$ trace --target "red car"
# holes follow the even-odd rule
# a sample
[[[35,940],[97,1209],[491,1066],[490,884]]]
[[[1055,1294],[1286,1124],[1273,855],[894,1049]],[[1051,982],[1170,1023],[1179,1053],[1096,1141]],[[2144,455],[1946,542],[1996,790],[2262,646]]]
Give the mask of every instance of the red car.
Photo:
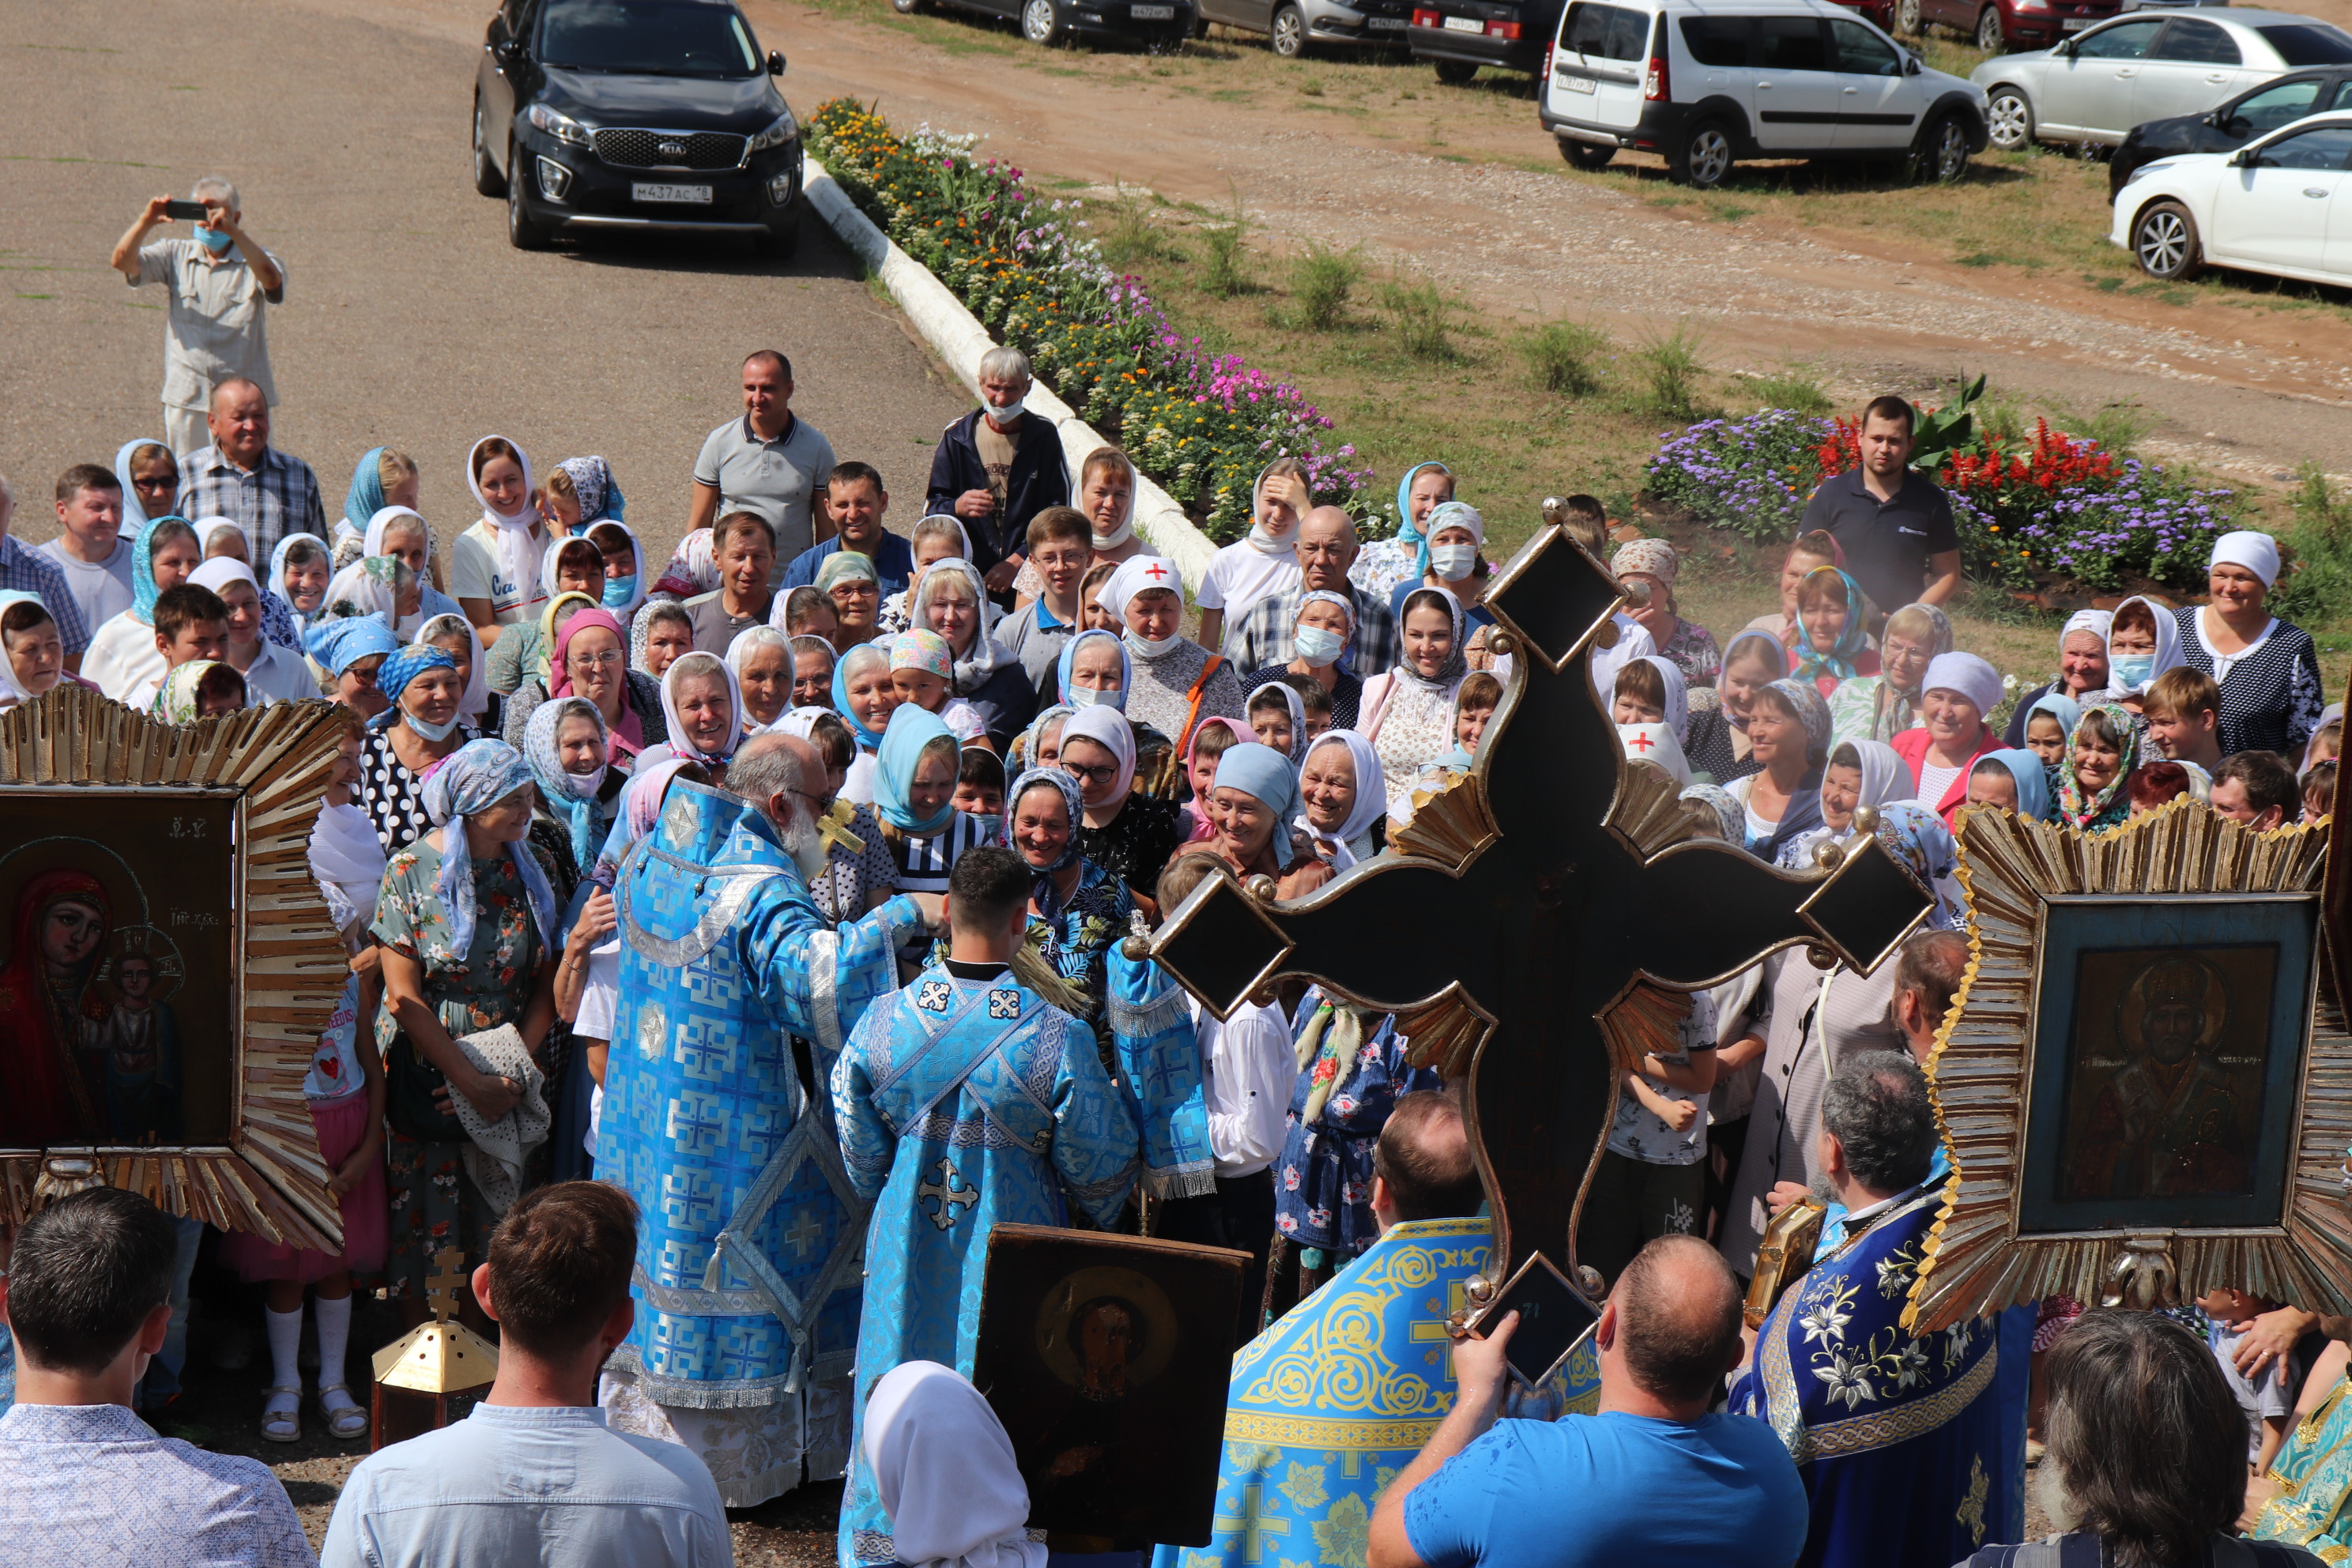
[[[1989,52],[2051,47],[2063,37],[2086,29],[2119,13],[2123,0],[1894,0],[1895,31],[1916,37],[1927,23],[1941,24],[1972,36],[1978,47]]]

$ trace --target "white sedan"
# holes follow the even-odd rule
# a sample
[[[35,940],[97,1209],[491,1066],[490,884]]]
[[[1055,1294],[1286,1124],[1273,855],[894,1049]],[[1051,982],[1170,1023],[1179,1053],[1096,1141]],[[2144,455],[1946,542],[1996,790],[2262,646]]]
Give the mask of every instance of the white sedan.
[[[2333,112],[2297,121],[2232,153],[2188,154],[2154,161],[2136,171],[2116,197],[2111,242],[2130,251],[2144,272],[2161,280],[2184,279],[2209,264],[2339,286],[2352,286],[2352,113]]]

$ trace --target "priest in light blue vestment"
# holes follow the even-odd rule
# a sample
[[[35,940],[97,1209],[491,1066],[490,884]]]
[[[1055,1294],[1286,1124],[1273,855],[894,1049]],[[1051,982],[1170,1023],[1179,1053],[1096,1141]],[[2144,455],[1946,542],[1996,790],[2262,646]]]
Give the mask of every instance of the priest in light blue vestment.
[[[1018,983],[1009,963],[1025,928],[1032,873],[1013,853],[991,845],[965,852],[951,873],[948,904],[953,921],[950,952],[860,1020],[834,1069],[832,1089],[847,1175],[860,1199],[874,1205],[866,1240],[866,1304],[857,1340],[856,1411],[859,1421],[838,1531],[842,1568],[897,1563],[888,1521],[861,1450],[865,1394],[891,1368],[915,1359],[939,1362],[969,1377],[973,1370],[989,1237],[994,1224],[1067,1225],[1065,1194],[1098,1228],[1113,1227],[1139,1173],[1137,1120],[1103,1069],[1091,1029]]]
[[[1822,1163],[1844,1215],[1824,1227],[1815,1266],[1784,1293],[1756,1337],[1751,1361],[1732,1390],[1730,1409],[1765,1421],[1787,1446],[1808,1491],[1811,1522],[1799,1568],[1948,1568],[1995,1539],[2011,1514],[2014,1481],[2004,1463],[1998,1334],[1993,1321],[1969,1319],[1947,1330],[1914,1335],[1899,1322],[1943,1200],[1943,1182],[1929,1173],[1937,1134],[1924,1075],[1909,1056],[1883,1051],[1859,1054],[1837,1071],[1822,1097]]]
[[[821,867],[824,847],[787,785],[757,805],[733,795],[676,781],[655,826],[625,860],[614,892],[624,950],[600,1129],[599,1166],[641,1206],[635,1272],[636,1326],[608,1365],[604,1401],[615,1426],[681,1442],[704,1456],[730,1506],[750,1506],[801,1484],[804,1451],[814,1475],[839,1474],[846,1440],[845,1403],[857,1330],[865,1203],[843,1171],[836,1140],[803,1088],[789,1037],[814,1041],[822,1071],[871,1002],[896,985],[893,948],[925,927],[917,901],[903,895],[835,931],[820,917],[798,868],[807,849]],[[780,738],[740,753],[730,780],[751,790],[797,742]]]

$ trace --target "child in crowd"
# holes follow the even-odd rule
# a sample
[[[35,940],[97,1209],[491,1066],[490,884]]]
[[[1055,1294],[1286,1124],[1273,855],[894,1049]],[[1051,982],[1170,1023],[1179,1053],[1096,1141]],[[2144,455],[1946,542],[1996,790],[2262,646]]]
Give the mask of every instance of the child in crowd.
[[[171,670],[200,660],[221,661],[226,656],[227,608],[212,590],[184,582],[158,595],[153,612],[153,646],[163,660],[163,668],[120,700],[140,711],[152,710]]]
[[[2320,762],[2334,761],[2340,756],[2343,730],[2342,718],[2329,719],[2315,731],[2306,747],[2303,766],[2308,768]]]
[[[972,816],[994,818],[1002,816],[1006,779],[1002,760],[983,746],[968,744],[961,747],[957,784],[952,799],[957,810]]]
[[[244,676],[226,662],[205,659],[176,667],[167,674],[154,700],[152,715],[169,723],[184,724],[205,718],[240,711],[248,705],[249,689]]]
[[[2308,826],[2332,815],[2336,797],[2338,763],[2334,759],[2315,763],[2302,777],[2303,822]]]
[[[1279,679],[1299,694],[1305,719],[1306,731],[1302,746],[1331,730],[1333,714],[1332,693],[1312,677],[1286,671]]]
[[[944,637],[925,627],[898,633],[890,641],[890,679],[900,700],[939,716],[960,742],[987,744],[984,721],[970,704],[953,696],[953,656]]]
[[[1080,584],[1079,594],[1082,619],[1081,630],[1108,630],[1116,636],[1124,632],[1124,625],[1117,614],[1097,602],[1097,595],[1117,571],[1117,564],[1105,561],[1097,563],[1087,570]]]
[[[1298,758],[1304,737],[1297,732],[1304,728],[1303,705],[1295,690],[1278,682],[1269,680],[1250,697],[1246,705],[1246,720],[1257,742],[1289,758]]]
[[[1502,681],[1491,673],[1480,671],[1466,676],[1455,694],[1454,741],[1461,752],[1475,756],[1481,739],[1502,697]]]
[[[1306,466],[1295,458],[1280,458],[1267,464],[1257,476],[1253,489],[1253,525],[1247,538],[1220,548],[1204,574],[1195,599],[1200,615],[1197,642],[1213,652],[1220,652],[1223,630],[1229,620],[1236,626],[1260,600],[1295,592],[1302,578],[1295,547],[1301,521],[1313,504]]]
[[[1233,720],[1214,715],[1203,719],[1196,728],[1186,759],[1187,781],[1191,789],[1191,799],[1182,805],[1181,824],[1186,830],[1185,844],[1207,841],[1216,832],[1206,810],[1219,761],[1229,749],[1249,738]]]
[[[2212,1321],[2207,1335],[2217,1363],[2248,1419],[2248,1458],[2252,1474],[2263,1473],[2284,1442],[2294,1404],[2290,1368],[2284,1358],[2275,1359],[2259,1376],[2249,1379],[2237,1369],[2235,1355],[2238,1345],[2256,1317],[2280,1304],[2231,1287],[2216,1287],[2196,1302]]]
[[[2185,664],[2155,677],[2140,699],[2140,709],[2147,722],[2147,744],[2157,755],[2196,765],[2210,774],[2221,766],[2221,753],[2217,741],[2220,690],[2210,676]]]
[[[2037,704],[2028,717],[2024,730],[2026,747],[2041,757],[2046,768],[2054,770],[2061,764],[2067,750],[2069,723],[2059,710]],[[2053,700],[2071,704],[2071,700],[2059,698]],[[2054,700],[2044,698],[2044,703]]]
[[[1667,1234],[1700,1234],[1706,1194],[1706,1103],[1717,1079],[1717,1005],[1709,992],[1694,993],[1692,1012],[1680,1027],[1677,1047],[1670,1053],[1644,1055],[1637,1070],[1625,1070],[1614,1123],[1587,1199],[1578,1237],[1578,1256],[1613,1280],[1647,1241]]]
[[[385,1085],[380,1055],[358,1022],[375,1014],[381,992],[376,947],[368,936],[386,858],[373,828],[352,799],[360,779],[361,723],[348,716],[320,817],[310,842],[310,866],[352,963],[344,991],[318,1041],[303,1089],[342,1225],[343,1249],[330,1253],[270,1243],[247,1232],[232,1232],[221,1243],[220,1260],[247,1281],[265,1284],[265,1320],[274,1373],[265,1402],[260,1434],[273,1443],[299,1442],[304,1382],[298,1363],[306,1288],[312,1293],[320,1363],[318,1400],[331,1435],[345,1442],[366,1436],[368,1413],[349,1393],[346,1372],[354,1276],[381,1272],[388,1246],[388,1203],[383,1164]]]

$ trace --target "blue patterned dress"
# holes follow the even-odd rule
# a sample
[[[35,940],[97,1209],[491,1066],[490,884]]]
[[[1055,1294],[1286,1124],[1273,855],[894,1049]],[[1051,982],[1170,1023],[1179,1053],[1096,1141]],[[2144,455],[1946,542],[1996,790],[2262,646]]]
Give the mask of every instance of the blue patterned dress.
[[[1327,1051],[1301,1069],[1294,1089],[1284,1150],[1275,1164],[1277,1232],[1295,1247],[1339,1252],[1344,1261],[1371,1246],[1379,1233],[1370,1207],[1373,1146],[1399,1094],[1444,1086],[1434,1070],[1411,1068],[1405,1060],[1407,1042],[1396,1033],[1391,1015],[1372,1015],[1352,1061],[1339,1061]],[[1319,1009],[1331,1005],[1319,987],[1310,987],[1295,1011],[1302,1040]],[[1309,1120],[1305,1113],[1317,1087],[1318,1068],[1333,1080],[1321,1111]]]
[[[736,797],[679,781],[672,784],[659,824],[628,856],[614,891],[624,950],[600,1131],[599,1166],[641,1205],[635,1279],[637,1322],[610,1366],[658,1405],[713,1412],[790,1404],[811,1382],[846,1376],[856,1347],[860,1289],[857,1261],[867,1196],[851,1187],[828,1121],[803,1093],[788,1036],[810,1039],[820,1073],[830,1069],[848,1028],[895,983],[891,947],[923,923],[911,899],[898,898],[835,931],[821,917],[766,819]]]
[[[1066,1225],[1065,1193],[1100,1227],[1113,1226],[1137,1174],[1138,1129],[1125,1100],[1113,1089],[1085,1026],[1015,983],[1009,970],[971,981],[937,963],[860,1020],[833,1071],[832,1089],[848,1178],[873,1212],[866,1240],[867,1304],[857,1339],[856,1432],[838,1533],[842,1565],[895,1563],[889,1524],[861,1449],[866,1393],[888,1370],[909,1360],[931,1360],[972,1373],[989,1234],[997,1222]]]

